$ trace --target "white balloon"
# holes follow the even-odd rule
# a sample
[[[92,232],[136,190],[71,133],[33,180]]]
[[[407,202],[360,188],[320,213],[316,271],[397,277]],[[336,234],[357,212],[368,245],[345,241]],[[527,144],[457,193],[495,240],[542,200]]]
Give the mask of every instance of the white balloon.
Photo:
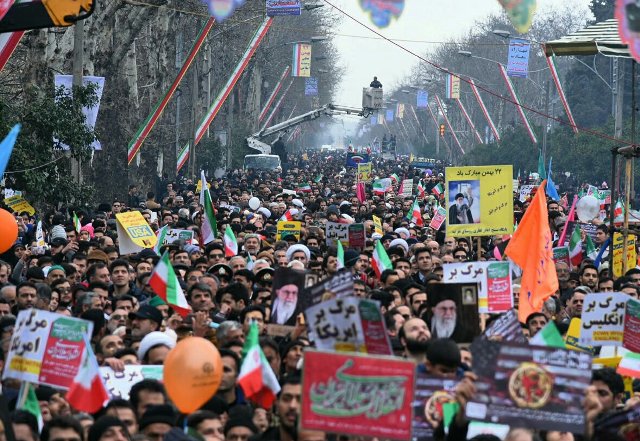
[[[599,216],[600,207],[600,203],[597,198],[591,195],[581,197],[576,206],[576,213],[581,222],[588,222]]]
[[[250,208],[255,211],[256,210],[260,207],[261,203],[260,199],[256,197],[253,197],[249,199],[248,203]]]

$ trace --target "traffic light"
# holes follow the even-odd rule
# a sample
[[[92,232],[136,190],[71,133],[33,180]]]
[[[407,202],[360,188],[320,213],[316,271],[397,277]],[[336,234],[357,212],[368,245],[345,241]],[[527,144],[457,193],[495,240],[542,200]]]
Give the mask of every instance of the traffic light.
[[[440,136],[444,136],[445,132],[445,124],[440,124],[439,129],[439,134]]]

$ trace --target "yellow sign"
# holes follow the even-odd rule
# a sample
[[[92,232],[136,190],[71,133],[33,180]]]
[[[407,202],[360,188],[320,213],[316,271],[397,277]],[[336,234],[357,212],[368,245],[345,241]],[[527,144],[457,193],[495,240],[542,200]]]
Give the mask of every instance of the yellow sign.
[[[383,235],[383,229],[381,219],[380,217],[373,215],[374,232],[377,234]]]
[[[18,213],[27,212],[31,216],[35,214],[36,210],[31,206],[29,202],[25,200],[23,196],[19,195],[15,195],[8,198],[4,199],[4,202],[13,212]]]
[[[299,242],[300,238],[302,223],[298,221],[279,221],[277,224],[277,236],[276,240],[282,240],[282,238],[288,235],[294,235]]]
[[[621,277],[623,274],[623,256],[624,238],[621,233],[614,233],[613,244],[613,273],[614,277]],[[635,249],[636,239],[635,235],[628,235],[627,251],[626,256],[626,268],[629,269],[635,267],[637,258]]]
[[[196,193],[200,193],[200,192],[202,189],[202,181],[200,178],[197,183],[196,189]],[[210,190],[211,186],[211,183],[208,182],[207,185],[207,186]]]
[[[513,167],[509,165],[450,167],[445,168],[446,187],[445,195],[448,213],[446,228],[446,235],[454,237],[504,235],[513,233],[513,198],[512,185]]]
[[[570,323],[569,328],[567,332],[565,340],[565,344],[568,349],[587,352],[591,352],[591,347],[584,346],[580,344],[581,322],[581,318],[573,318]]]
[[[154,232],[140,212],[135,211],[120,213],[116,214],[118,239],[119,248],[122,255],[136,253],[145,248],[153,248],[157,242],[157,238]]]
[[[369,161],[369,163],[365,163],[363,164],[361,163],[357,164],[358,168],[357,167],[358,173],[357,178],[358,182],[369,182],[371,181],[372,173],[372,165]]]

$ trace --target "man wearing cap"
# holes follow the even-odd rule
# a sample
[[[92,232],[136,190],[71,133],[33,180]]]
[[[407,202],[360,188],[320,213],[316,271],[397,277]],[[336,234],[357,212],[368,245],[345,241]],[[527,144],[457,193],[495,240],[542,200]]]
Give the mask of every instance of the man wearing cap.
[[[433,338],[449,338],[458,343],[470,342],[473,338],[473,334],[470,330],[466,329],[458,318],[458,305],[456,299],[456,294],[452,287],[448,285],[438,283],[429,285],[430,289],[429,296],[429,304],[431,307],[431,324],[430,329]]]
[[[105,415],[97,419],[89,430],[88,439],[87,441],[126,441],[130,440],[130,436],[124,423],[118,418],[113,416]]]
[[[148,334],[141,340],[137,355],[142,365],[163,365],[164,361],[170,350],[174,348],[176,344],[176,341],[163,332],[153,331]]]
[[[147,305],[141,305],[137,311],[129,313],[129,318],[131,322],[131,332],[132,336],[142,338],[151,332],[159,330],[162,324],[163,317],[161,312],[153,306]]]

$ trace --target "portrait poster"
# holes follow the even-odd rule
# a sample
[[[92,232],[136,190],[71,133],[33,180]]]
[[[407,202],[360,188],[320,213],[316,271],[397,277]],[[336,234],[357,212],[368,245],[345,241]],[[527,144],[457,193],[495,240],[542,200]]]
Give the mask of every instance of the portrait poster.
[[[302,395],[309,398],[302,401],[300,420],[301,429],[316,430],[334,433],[399,440],[411,440],[412,408],[414,394],[415,372],[414,362],[395,357],[373,356],[346,353],[324,352],[307,349],[305,353],[305,359],[302,378]]]
[[[448,167],[445,170],[446,185],[445,196],[448,212],[446,227],[446,235],[456,237],[505,235],[513,233],[513,204],[512,181],[513,170],[511,165],[497,165],[492,166]]]
[[[590,354],[566,349],[537,346],[530,346],[509,342],[496,345],[500,349],[495,358],[482,357],[478,360],[474,359],[474,369],[488,374],[477,384],[478,392],[467,405],[466,414],[469,419],[509,425],[513,427],[535,427],[540,430],[552,430],[583,434],[585,425],[585,418],[582,402],[585,390],[591,382],[592,359]]]
[[[272,290],[272,304],[271,323],[292,326],[296,325],[296,320],[299,314],[303,313],[311,304],[311,299],[305,295],[305,273],[291,268],[284,267],[276,269],[274,273],[274,278]]]
[[[455,389],[459,380],[440,378],[431,376],[425,373],[418,372],[416,375],[416,381],[413,406],[414,413],[413,422],[413,432],[412,439],[416,441],[430,441],[434,439],[434,432],[442,423],[444,416],[443,408],[446,403],[455,403]]]

